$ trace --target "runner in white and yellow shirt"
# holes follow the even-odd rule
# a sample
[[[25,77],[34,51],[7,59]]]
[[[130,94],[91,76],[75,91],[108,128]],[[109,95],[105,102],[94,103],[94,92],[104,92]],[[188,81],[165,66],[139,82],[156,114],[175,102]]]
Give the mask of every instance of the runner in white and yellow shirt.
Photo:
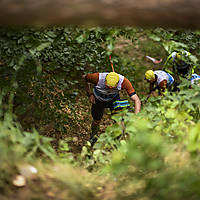
[[[174,82],[174,78],[168,73],[164,71],[160,70],[152,71],[154,70],[148,70],[147,72],[146,70],[145,76],[145,80],[150,83],[150,88],[149,95],[151,95],[151,93],[157,89],[158,89],[160,95],[162,95],[166,88],[168,87],[168,88],[172,86]]]

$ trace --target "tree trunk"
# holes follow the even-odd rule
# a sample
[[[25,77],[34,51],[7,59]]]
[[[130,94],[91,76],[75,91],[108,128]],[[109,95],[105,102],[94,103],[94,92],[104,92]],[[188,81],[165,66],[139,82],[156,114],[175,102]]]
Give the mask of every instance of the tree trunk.
[[[200,19],[200,0],[37,0],[0,0],[0,25],[19,25],[43,26],[52,25],[50,26],[59,25],[57,26],[72,25],[97,26],[129,26],[152,27],[157,26],[164,27],[196,29],[200,28],[199,18]]]

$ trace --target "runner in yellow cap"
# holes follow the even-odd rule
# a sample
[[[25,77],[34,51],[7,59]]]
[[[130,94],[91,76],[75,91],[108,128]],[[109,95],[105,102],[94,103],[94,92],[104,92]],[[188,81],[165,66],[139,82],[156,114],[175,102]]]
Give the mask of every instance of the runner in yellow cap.
[[[152,71],[154,70],[147,70],[145,74],[145,80],[150,83],[150,87],[149,96],[148,95],[147,100],[153,93],[157,88],[158,90],[160,95],[162,95],[166,88],[170,88],[171,89],[174,82],[174,78],[168,73],[164,71],[160,70]]]
[[[105,81],[106,86],[111,87],[113,87],[114,88],[115,86],[116,88],[120,78],[118,74],[114,72],[111,72],[107,74],[106,79],[106,83]]]
[[[83,75],[83,77],[86,82],[86,88],[88,96],[92,105],[91,113],[93,118],[92,127],[91,125],[92,132],[90,138],[90,142],[93,146],[97,139],[97,134],[99,129],[99,125],[104,113],[104,109],[106,108],[110,108],[111,112],[114,108],[114,105],[117,100],[121,100],[119,94],[121,90],[125,89],[130,97],[133,102],[134,100],[135,108],[134,110],[136,115],[140,110],[141,106],[141,102],[132,85],[128,79],[122,75],[115,72],[105,72],[101,73],[93,73],[85,75]],[[90,85],[91,83],[94,84],[93,91],[91,90]]]
[[[164,62],[163,70],[169,73],[174,76],[174,77],[179,84],[180,81],[180,77],[187,78],[189,77],[190,78],[192,73],[194,73],[195,65],[196,63],[193,62],[194,60],[190,52],[186,51],[178,51],[180,52],[173,51],[168,57],[165,63]]]
[[[146,71],[145,75],[145,79],[150,81],[154,81],[155,79],[155,75],[153,71],[154,70],[150,70]]]

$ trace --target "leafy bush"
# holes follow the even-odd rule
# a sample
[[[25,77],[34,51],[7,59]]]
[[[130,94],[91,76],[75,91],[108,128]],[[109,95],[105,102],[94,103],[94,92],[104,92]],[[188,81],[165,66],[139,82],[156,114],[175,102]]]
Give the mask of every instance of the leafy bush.
[[[30,132],[26,132],[22,131],[21,126],[13,120],[12,114],[6,113],[3,120],[0,121],[0,148],[1,154],[0,161],[1,165],[0,166],[1,178],[0,183],[0,187],[4,187],[5,181],[10,179],[15,172],[16,174],[16,166],[20,163],[27,162],[31,162],[39,156],[43,156],[43,159],[47,158],[49,159],[56,160],[56,154],[50,143],[51,139],[44,136],[39,135],[39,134],[35,129],[32,133]]]

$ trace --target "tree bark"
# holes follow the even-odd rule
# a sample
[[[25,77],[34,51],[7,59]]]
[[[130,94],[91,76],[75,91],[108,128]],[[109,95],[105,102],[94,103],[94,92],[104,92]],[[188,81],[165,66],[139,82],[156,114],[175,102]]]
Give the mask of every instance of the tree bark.
[[[52,26],[56,25],[60,26],[71,25],[96,26],[125,26],[156,27],[156,26],[172,28],[200,29],[200,25],[199,21],[200,17],[200,0],[39,0],[0,0],[0,25],[5,26],[21,25],[32,26]]]

